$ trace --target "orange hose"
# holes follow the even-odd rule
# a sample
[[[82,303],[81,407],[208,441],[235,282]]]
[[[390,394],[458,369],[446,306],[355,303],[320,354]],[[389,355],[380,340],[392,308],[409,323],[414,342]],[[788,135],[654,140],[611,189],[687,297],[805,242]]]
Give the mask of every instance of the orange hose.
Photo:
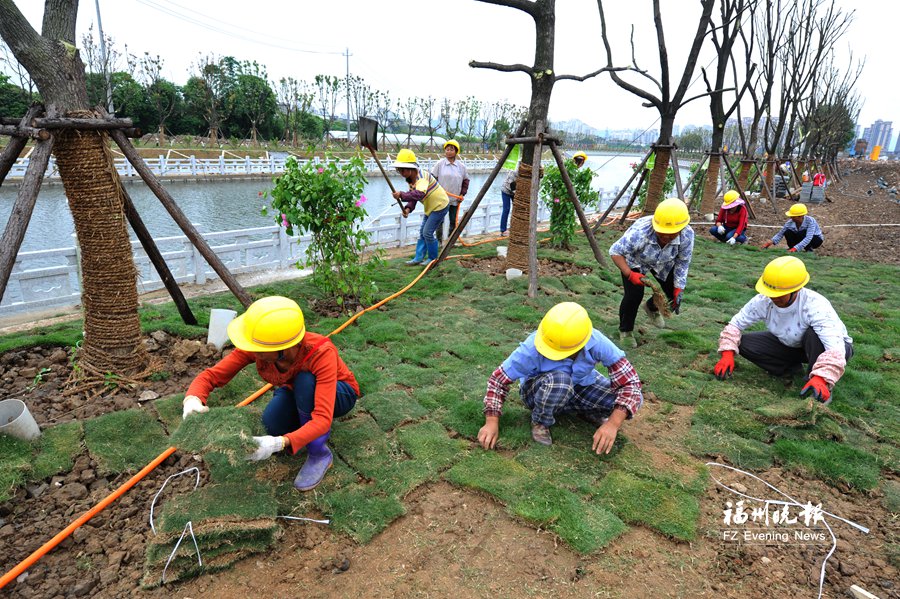
[[[2,589],[60,543],[77,529],[130,489],[176,451],[176,447],[169,447],[130,479],[84,514],[74,521],[0,578],[0,589]],[[380,307],[389,301],[403,294],[417,283],[436,263],[433,259],[414,280],[402,289],[373,305],[357,313],[336,329],[326,336],[330,337],[340,332],[356,320],[360,315]],[[236,407],[243,407],[254,401],[273,387],[270,383],[262,387],[239,403]],[[467,257],[472,255],[456,255],[449,258]]]

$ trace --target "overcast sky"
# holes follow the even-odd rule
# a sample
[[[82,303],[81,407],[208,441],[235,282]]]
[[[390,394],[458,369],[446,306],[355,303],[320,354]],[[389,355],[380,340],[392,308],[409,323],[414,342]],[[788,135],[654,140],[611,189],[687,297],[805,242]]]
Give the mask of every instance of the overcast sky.
[[[349,49],[350,74],[362,76],[372,87],[389,91],[393,97],[426,96],[461,98],[471,94],[488,101],[504,99],[527,106],[530,92],[527,75],[469,68],[469,60],[533,64],[534,30],[532,19],[519,11],[468,0],[308,0],[248,2],[244,0],[99,0],[104,31],[113,38],[119,50],[159,55],[165,60],[165,77],[181,85],[186,81],[199,54],[231,55],[240,60],[255,60],[266,66],[271,80],[289,76],[310,81],[318,73],[344,76],[346,69],[345,49]],[[856,11],[855,22],[838,47],[838,56],[866,57],[866,67],[858,87],[865,102],[859,121],[864,128],[876,119],[893,120],[900,130],[900,99],[895,50],[900,19],[900,2],[893,0],[839,0],[840,5]],[[642,107],[640,99],[619,89],[605,74],[584,83],[565,81],[555,85],[550,110],[551,120],[579,119],[596,128],[651,128],[656,110]],[[557,0],[556,73],[585,74],[605,64],[596,0]],[[659,71],[650,0],[612,0],[604,3],[615,65],[630,63],[629,33],[634,24],[638,65],[656,75]],[[696,26],[700,3],[696,0],[664,0],[662,6],[674,88]],[[679,112],[678,125],[709,123],[708,102],[698,99]],[[95,0],[81,0],[78,24],[79,37],[97,22]],[[38,29],[44,3],[34,0],[16,0],[17,5]],[[694,93],[704,91],[697,68]],[[710,64],[711,55],[708,48],[699,65]]]

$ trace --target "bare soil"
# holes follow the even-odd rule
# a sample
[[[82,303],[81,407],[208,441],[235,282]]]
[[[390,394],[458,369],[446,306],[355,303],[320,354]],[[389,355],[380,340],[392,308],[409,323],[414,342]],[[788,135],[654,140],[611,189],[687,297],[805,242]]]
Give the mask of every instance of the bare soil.
[[[494,276],[505,276],[508,266],[505,258],[495,256],[487,258],[464,258],[459,260],[459,264],[463,267]],[[571,263],[547,259],[538,259],[539,273],[544,276],[556,277],[592,273],[591,269],[575,265]]]

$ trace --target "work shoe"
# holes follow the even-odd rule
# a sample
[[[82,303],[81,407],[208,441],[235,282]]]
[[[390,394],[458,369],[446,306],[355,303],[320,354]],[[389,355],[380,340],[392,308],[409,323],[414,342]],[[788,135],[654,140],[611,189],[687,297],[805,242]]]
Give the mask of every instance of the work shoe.
[[[589,412],[578,412],[577,415],[580,419],[596,427],[600,427],[607,422],[608,418],[601,416],[597,411],[593,411]]]
[[[666,327],[665,320],[661,314],[657,311],[655,312],[650,309],[647,303],[643,303],[643,307],[645,312],[648,316],[653,324],[657,327],[662,329]]]
[[[531,430],[533,440],[537,443],[546,446],[552,446],[552,439],[549,428],[541,424],[533,422]]]
[[[417,266],[422,264],[423,262],[415,259],[411,259],[411,260],[405,262],[406,265],[411,266]]]
[[[307,445],[308,455],[306,460],[294,481],[294,487],[301,491],[307,491],[313,489],[321,483],[328,469],[332,466],[333,458],[331,451],[327,446],[327,441],[331,432],[324,434],[311,442]]]
[[[623,332],[625,331],[619,331],[619,337],[620,345],[626,347],[635,348],[638,346],[636,338],[634,336],[633,331]]]

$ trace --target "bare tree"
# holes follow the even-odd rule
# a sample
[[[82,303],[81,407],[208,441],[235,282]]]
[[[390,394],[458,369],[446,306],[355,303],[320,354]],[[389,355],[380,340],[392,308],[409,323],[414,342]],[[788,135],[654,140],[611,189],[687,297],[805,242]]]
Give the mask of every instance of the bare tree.
[[[230,79],[222,66],[222,61],[213,54],[205,55],[201,54],[193,65],[194,76],[199,84],[197,91],[198,96],[197,101],[203,106],[202,115],[208,126],[208,137],[210,145],[217,144],[224,123],[228,115],[228,105],[226,100],[230,85]]]
[[[157,126],[158,136],[158,146],[162,147],[165,143],[166,122],[173,112],[177,104],[179,97],[177,88],[173,84],[162,77],[162,72],[164,61],[159,55],[154,57],[145,52],[143,56],[138,60],[137,69],[138,78],[148,99]]]
[[[406,146],[409,147],[411,143],[411,138],[419,110],[419,105],[414,97],[410,97],[404,102],[399,105],[401,118],[407,123],[407,135]]]
[[[84,341],[78,358],[81,371],[98,378],[100,382],[121,380],[107,375],[136,376],[147,371],[149,358],[141,337],[137,295],[137,274],[126,227],[121,188],[108,146],[108,137],[104,132],[63,129],[54,134],[53,149],[72,215],[81,250],[82,288],[82,303],[84,311]],[[0,36],[10,48],[17,61],[25,67],[40,91],[49,117],[92,117],[85,82],[85,68],[76,46],[77,0],[56,0],[46,2],[40,34],[33,28],[12,0],[0,0]]]
[[[22,90],[22,97],[23,103],[27,104],[31,103],[36,91],[36,87],[34,82],[27,70],[15,57],[7,44],[0,40],[0,65],[5,65],[5,69],[11,76],[11,82]]]
[[[706,93],[685,100],[685,95],[690,84],[702,44],[708,32],[711,14],[716,0],[700,0],[701,13],[693,39],[678,86],[673,94],[670,83],[670,72],[668,52],[664,32],[659,0],[652,1],[659,56],[660,75],[658,79],[641,70],[636,63],[632,30],[632,64],[635,72],[653,84],[658,93],[648,91],[623,79],[617,70],[613,69],[613,61],[602,0],[597,0],[601,21],[601,32],[607,58],[607,67],[614,82],[623,89],[645,100],[644,106],[656,108],[660,116],[660,131],[658,139],[654,167],[651,173],[644,210],[652,212],[661,200],[671,152],[673,126],[678,110],[692,100],[703,97]]]
[[[317,100],[317,105],[320,110],[324,123],[324,132],[325,138],[327,141],[333,122],[335,113],[340,89],[341,89],[341,78],[321,74],[315,76],[314,82]]]
[[[434,97],[429,95],[428,97],[417,98],[418,112],[423,122],[429,138],[429,145],[434,147],[434,136],[440,123],[440,119],[435,119],[434,113],[437,101]]]

